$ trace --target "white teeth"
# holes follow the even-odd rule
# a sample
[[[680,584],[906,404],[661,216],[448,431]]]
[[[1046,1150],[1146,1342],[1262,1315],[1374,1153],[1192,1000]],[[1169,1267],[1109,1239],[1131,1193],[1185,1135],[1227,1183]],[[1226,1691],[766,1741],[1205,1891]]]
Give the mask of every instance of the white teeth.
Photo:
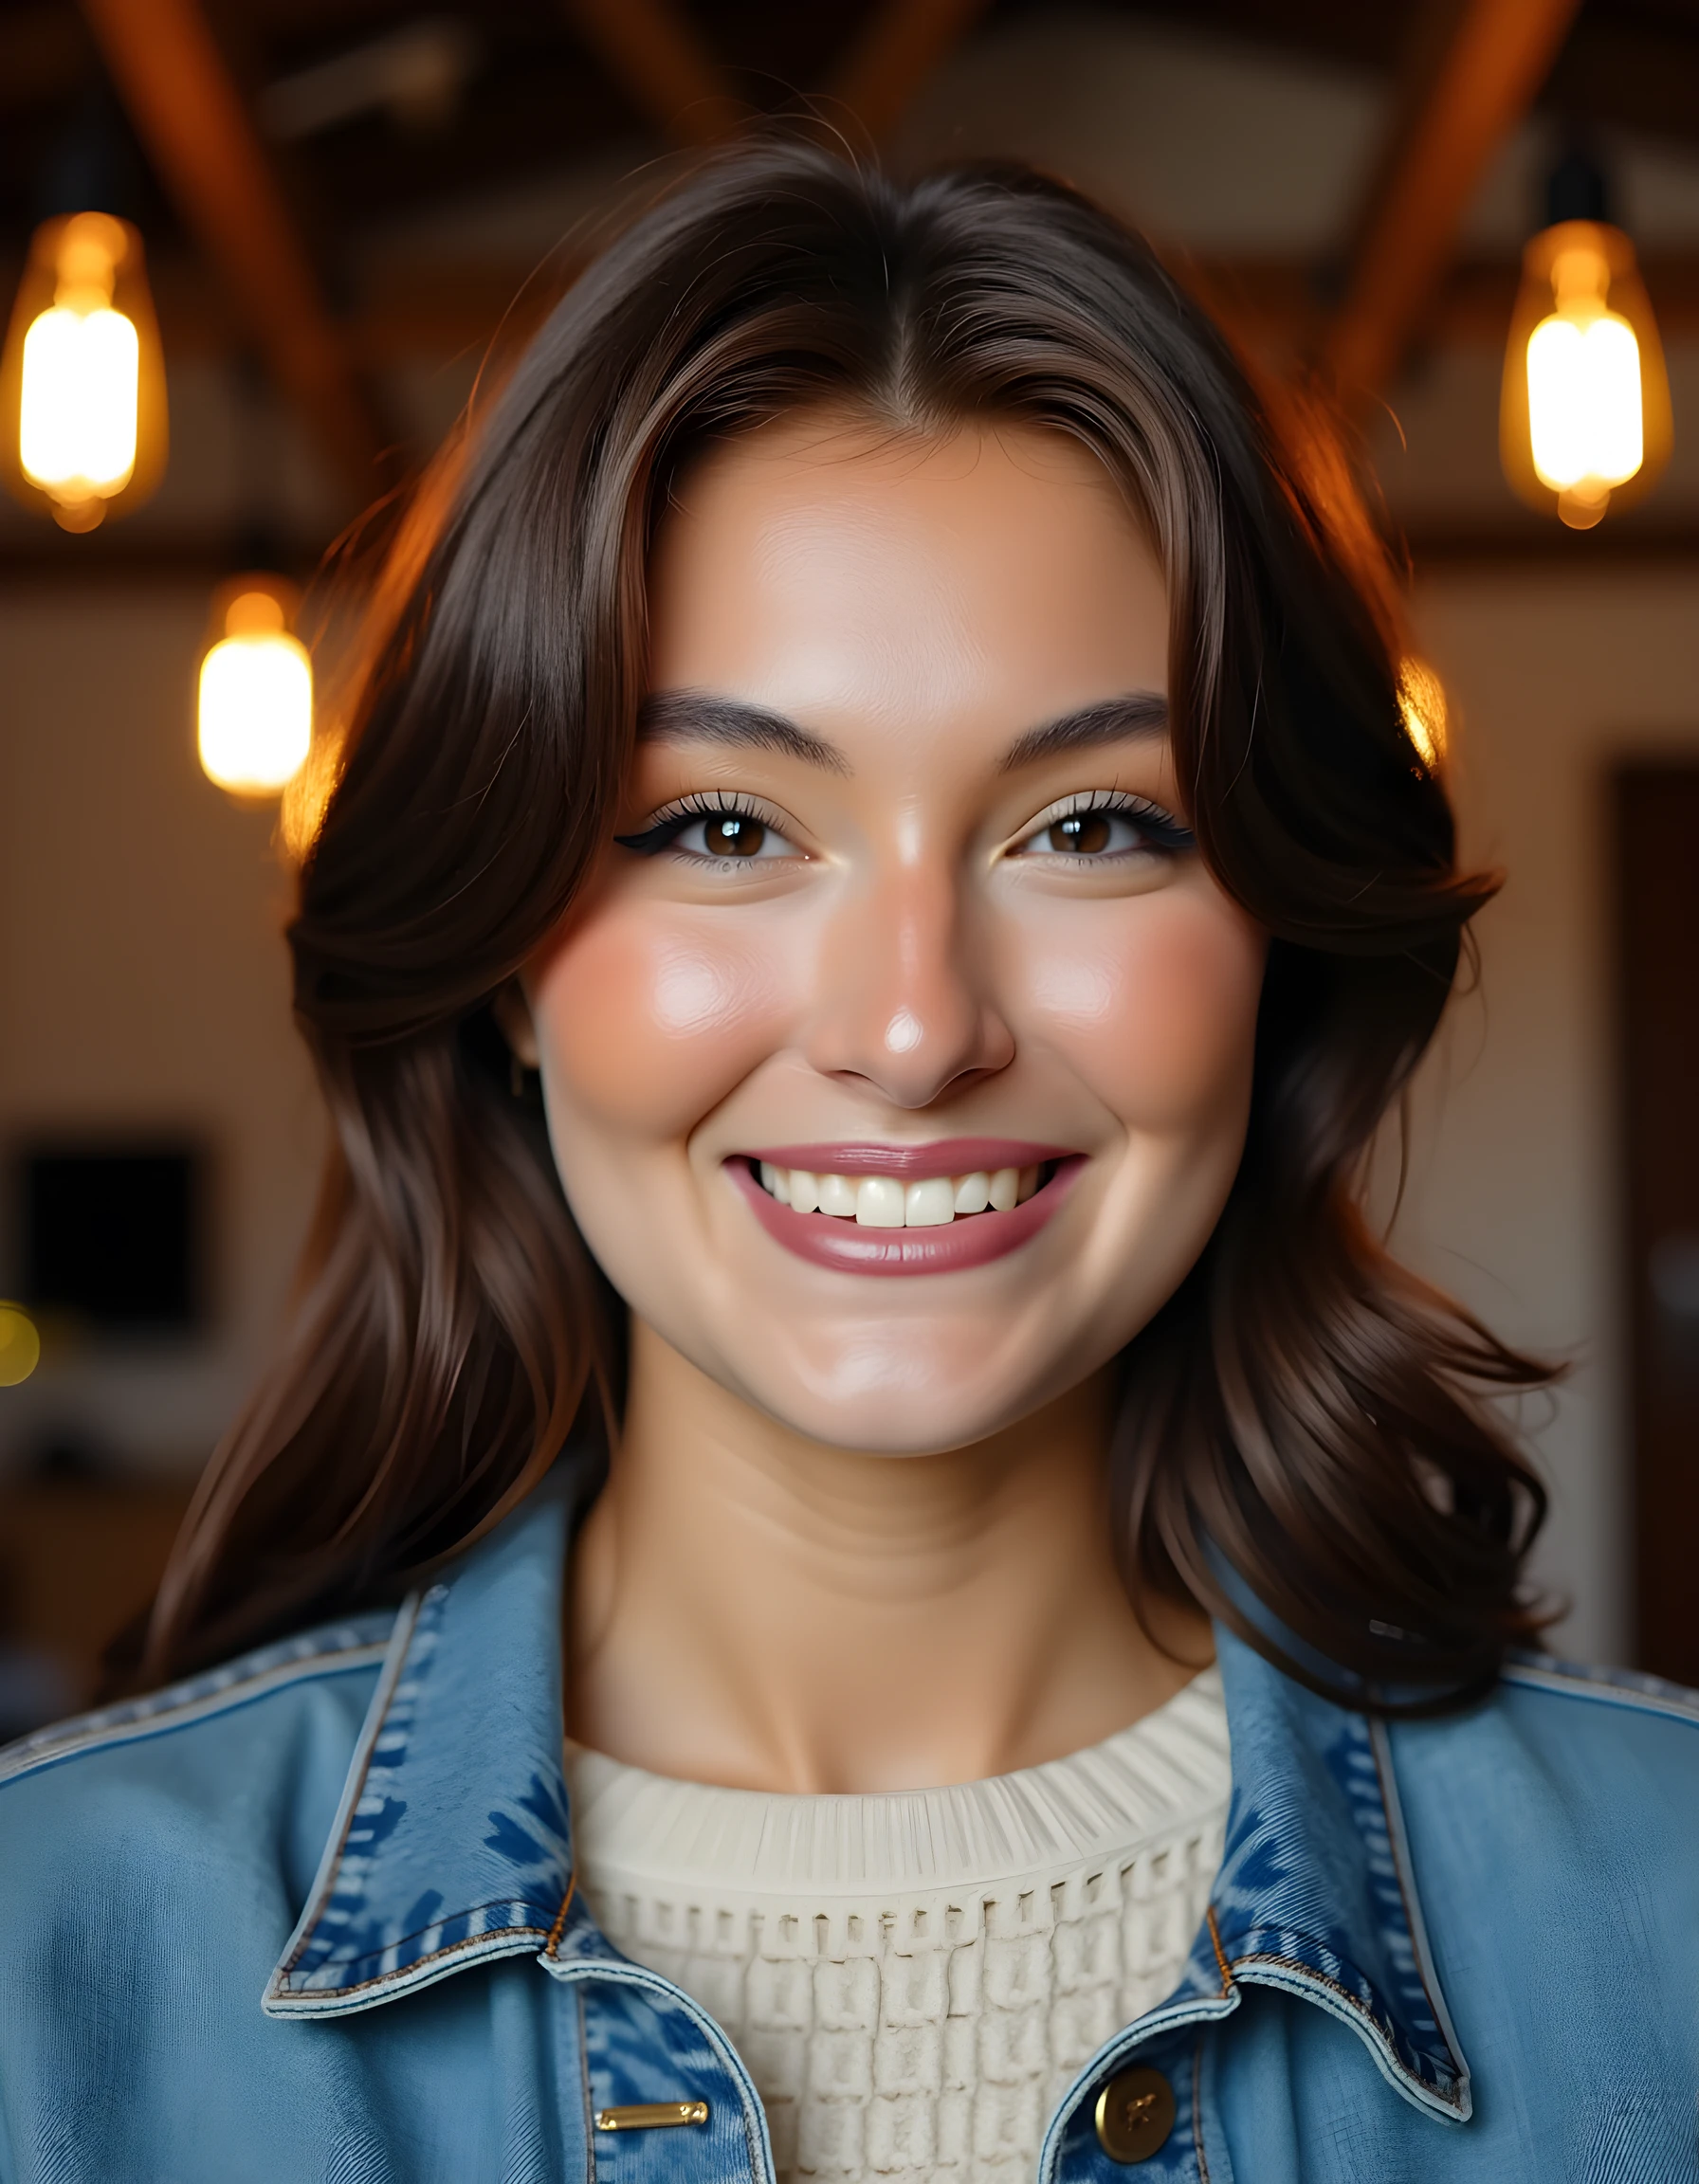
[[[959,1215],[972,1215],[990,1210],[1008,1211],[1031,1198],[1039,1188],[1039,1166],[975,1172],[959,1177],[933,1176],[907,1183],[890,1175],[848,1176],[784,1168],[760,1160],[758,1170],[761,1185],[776,1201],[803,1213],[817,1210],[865,1226],[894,1228],[944,1226]]]
[[[855,1219],[859,1225],[899,1228],[904,1225],[904,1192],[903,1184],[894,1177],[876,1175],[862,1176],[856,1187]]]
[[[991,1203],[991,1177],[986,1172],[976,1172],[962,1177],[956,1183],[953,1197],[954,1211],[966,1214],[981,1212],[988,1209]]]
[[[839,1217],[853,1218],[857,1215],[857,1194],[855,1186],[849,1178],[834,1174],[823,1174],[818,1179],[818,1208],[822,1212]]]
[[[904,1210],[905,1225],[910,1228],[946,1225],[955,1219],[954,1194],[951,1179],[945,1175],[909,1183],[904,1192]]]

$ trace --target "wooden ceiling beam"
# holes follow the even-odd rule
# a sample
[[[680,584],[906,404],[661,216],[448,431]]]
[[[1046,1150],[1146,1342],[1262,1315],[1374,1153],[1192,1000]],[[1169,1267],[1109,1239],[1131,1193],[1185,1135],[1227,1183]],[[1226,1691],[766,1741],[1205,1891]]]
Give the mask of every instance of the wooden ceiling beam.
[[[986,0],[881,0],[846,59],[831,93],[832,100],[850,109],[875,143],[888,136],[924,84],[983,9]]]
[[[73,100],[91,64],[87,35],[75,14],[50,3],[9,9],[0,19],[0,112],[22,112]]]
[[[364,500],[377,488],[381,439],[358,386],[348,347],[332,317],[273,169],[196,0],[82,0],[82,11],[140,142],[184,221],[231,295],[274,379],[303,415],[317,444],[351,494]]]
[[[632,100],[676,144],[701,148],[728,136],[746,116],[712,55],[674,0],[562,0],[567,18]]]
[[[1418,27],[1419,43],[1356,223],[1344,295],[1322,345],[1324,365],[1347,399],[1373,397],[1395,374],[1444,273],[1469,206],[1491,157],[1527,112],[1548,74],[1579,6],[1579,0],[1429,0]]]

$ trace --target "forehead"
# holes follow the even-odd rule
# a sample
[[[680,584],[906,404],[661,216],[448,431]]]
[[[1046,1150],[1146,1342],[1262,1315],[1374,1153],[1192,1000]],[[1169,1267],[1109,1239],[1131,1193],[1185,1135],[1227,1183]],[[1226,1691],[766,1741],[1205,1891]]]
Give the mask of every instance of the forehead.
[[[1162,573],[1118,489],[1092,454],[1061,434],[1000,423],[932,438],[882,433],[857,421],[814,414],[742,437],[707,454],[681,481],[658,537],[650,575],[650,689],[694,688],[737,696],[840,733],[957,728],[1003,735],[1130,689],[1166,689],[1167,613]]]

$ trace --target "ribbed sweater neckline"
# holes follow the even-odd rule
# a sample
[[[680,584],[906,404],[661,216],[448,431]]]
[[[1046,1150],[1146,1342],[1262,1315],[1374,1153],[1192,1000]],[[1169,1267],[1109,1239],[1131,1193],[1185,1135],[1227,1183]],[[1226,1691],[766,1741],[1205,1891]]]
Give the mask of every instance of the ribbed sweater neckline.
[[[1212,1665],[1155,1711],[1093,1746],[1031,1768],[959,1785],[861,1795],[773,1793],[687,1782],[658,1775],[568,1741],[567,1760],[576,1853],[586,1874],[719,1897],[821,1900],[976,1888],[1073,1869],[1219,1813],[1231,1787],[1229,1740],[1219,1673]]]

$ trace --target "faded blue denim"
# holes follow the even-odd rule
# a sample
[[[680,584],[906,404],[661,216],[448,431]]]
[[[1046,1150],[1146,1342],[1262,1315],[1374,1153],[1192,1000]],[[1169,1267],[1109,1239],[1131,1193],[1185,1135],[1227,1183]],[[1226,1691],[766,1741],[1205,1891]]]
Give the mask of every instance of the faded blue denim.
[[[404,1608],[312,1631],[145,1700],[43,1734],[0,1756],[0,2184],[688,2184],[767,2178],[771,2161],[758,2098],[722,2031],[673,1986],[621,1957],[575,1897],[562,1770],[558,1639],[570,1499],[564,1475]],[[1307,1693],[1221,1631],[1234,1786],[1226,1853],[1207,1920],[1176,1993],[1102,2049],[1052,2118],[1038,2174],[1072,2184],[1128,2175],[1099,2150],[1091,2120],[1097,2090],[1130,2058],[1162,2068],[1177,2090],[1179,2119],[1164,2148],[1136,2171],[1149,2184],[1662,2184],[1699,2175],[1699,1700],[1638,1679],[1599,1680],[1544,1661],[1511,1667],[1491,1701],[1454,1720],[1383,1729]],[[706,2126],[610,2135],[593,2130],[597,2108],[687,2097],[710,2103]]]

